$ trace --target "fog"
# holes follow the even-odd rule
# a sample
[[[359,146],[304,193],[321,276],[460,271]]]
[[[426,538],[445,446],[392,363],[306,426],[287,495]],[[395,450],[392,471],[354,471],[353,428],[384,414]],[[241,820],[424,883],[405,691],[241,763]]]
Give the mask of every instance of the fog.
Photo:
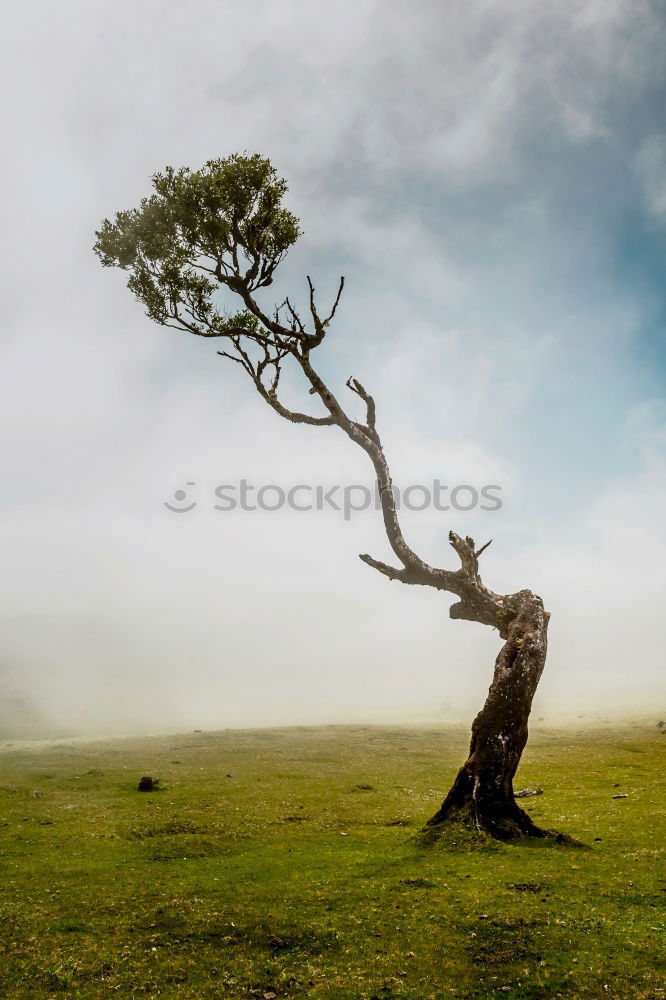
[[[218,485],[373,485],[368,459],[334,428],[297,427],[279,419],[212,343],[155,326],[125,289],[121,272],[103,270],[91,250],[100,220],[139,202],[154,171],[247,150],[268,155],[290,184],[289,202],[305,233],[283,265],[274,291],[303,302],[305,274],[311,274],[323,301],[334,296],[339,274],[346,275],[345,295],[317,364],[337,393],[352,373],[375,395],[383,443],[397,484],[499,485],[501,509],[402,511],[406,539],[428,563],[455,568],[448,530],[494,542],[481,558],[484,581],[496,592],[534,589],[552,613],[549,656],[534,710],[544,720],[663,710],[666,435],[665,359],[666,137],[664,121],[666,16],[657,0],[505,2],[281,4],[72,2],[23,4],[6,19],[3,292],[1,384],[3,493],[1,599],[0,728],[9,737],[364,721],[466,721],[481,704],[501,640],[493,629],[448,619],[449,598],[432,590],[389,583],[358,560],[360,551],[390,560],[378,511],[216,510]],[[315,413],[317,404],[294,379],[290,397]],[[196,508],[172,513],[180,489]]]

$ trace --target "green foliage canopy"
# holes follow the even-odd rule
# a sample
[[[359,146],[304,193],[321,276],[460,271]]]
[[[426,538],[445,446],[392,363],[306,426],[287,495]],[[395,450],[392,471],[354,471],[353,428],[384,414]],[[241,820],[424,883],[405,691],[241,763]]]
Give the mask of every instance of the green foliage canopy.
[[[155,193],[141,200],[140,208],[118,212],[112,222],[106,218],[97,232],[94,249],[104,266],[116,266],[129,272],[128,287],[145,306],[148,316],[158,323],[204,336],[220,336],[243,329],[252,335],[266,319],[251,295],[257,289],[271,284],[276,267],[301,233],[297,217],[281,205],[288,185],[279,177],[268,159],[256,154],[235,154],[223,159],[209,160],[201,170],[166,168],[151,178]],[[212,297],[221,284],[242,297],[247,309],[232,315],[218,310]]]

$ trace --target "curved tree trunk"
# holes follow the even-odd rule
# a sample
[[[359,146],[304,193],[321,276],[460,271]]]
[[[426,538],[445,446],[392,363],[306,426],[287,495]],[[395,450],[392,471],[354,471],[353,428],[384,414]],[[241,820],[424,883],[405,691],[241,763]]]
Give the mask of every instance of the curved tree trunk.
[[[542,599],[528,591],[523,591],[513,599],[517,605],[517,614],[508,627],[508,636],[496,659],[494,675],[485,704],[473,722],[469,755],[439,810],[428,822],[427,827],[436,827],[449,819],[460,818],[470,820],[476,828],[503,839],[524,834],[538,836],[544,834],[515,802],[513,780],[528,737],[528,720],[534,695],[545,663],[549,614],[543,610]]]
[[[448,540],[460,559],[460,569],[453,571],[432,567],[415,554],[406,543],[399,522],[389,468],[377,430],[374,400],[357,380],[351,377],[346,384],[366,405],[366,423],[351,420],[310,364],[308,348],[304,348],[297,357],[314,393],[319,394],[333,422],[369,455],[376,472],[387,538],[401,566],[392,566],[363,553],[359,558],[386,577],[408,584],[426,585],[458,596],[449,613],[451,618],[478,622],[498,629],[505,643],[497,656],[493,680],[484,707],[473,722],[469,756],[442,805],[425,827],[435,835],[438,827],[455,818],[467,818],[478,829],[502,839],[522,835],[541,836],[545,835],[516,803],[512,783],[528,736],[528,723],[533,697],[546,661],[548,616],[540,597],[528,590],[506,595],[495,594],[480,580],[479,558],[490,542],[477,549],[473,539],[450,532]]]

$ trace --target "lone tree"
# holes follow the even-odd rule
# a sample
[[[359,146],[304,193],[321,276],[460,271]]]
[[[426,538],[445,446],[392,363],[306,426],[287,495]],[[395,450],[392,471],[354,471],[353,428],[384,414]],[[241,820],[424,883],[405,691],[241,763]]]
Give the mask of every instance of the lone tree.
[[[456,569],[435,568],[419,557],[405,541],[398,519],[390,471],[377,428],[375,401],[359,380],[350,376],[345,385],[363,404],[363,417],[350,414],[313,366],[313,355],[328,334],[345,285],[341,277],[335,300],[326,315],[319,310],[312,281],[307,277],[309,316],[303,318],[288,298],[267,312],[258,301],[257,292],[271,285],[277,267],[301,233],[297,218],[281,204],[288,187],[265,157],[243,154],[209,161],[200,171],[168,168],[152,177],[154,194],[142,200],[138,209],[119,212],[113,221],[105,220],[96,235],[95,251],[104,266],[117,266],[129,273],[128,286],[156,323],[205,338],[219,338],[227,349],[217,353],[241,366],[264,401],[280,416],[294,423],[337,428],[368,455],[376,473],[386,534],[398,565],[389,565],[363,553],[360,560],[390,580],[431,587],[456,596],[449,617],[474,621],[497,629],[504,643],[497,657],[487,701],[473,722],[469,755],[437,813],[427,822],[436,834],[449,819],[461,819],[498,838],[545,835],[516,803],[512,784],[528,735],[528,717],[546,657],[548,619],[541,598],[527,589],[503,596],[490,590],[479,576],[479,556],[489,543],[476,549],[474,539],[450,532],[449,539],[461,565]],[[279,398],[281,373],[288,363],[301,372],[310,393],[319,397],[324,412],[313,414],[291,410]],[[220,285],[238,297],[239,312],[220,310],[214,299]]]

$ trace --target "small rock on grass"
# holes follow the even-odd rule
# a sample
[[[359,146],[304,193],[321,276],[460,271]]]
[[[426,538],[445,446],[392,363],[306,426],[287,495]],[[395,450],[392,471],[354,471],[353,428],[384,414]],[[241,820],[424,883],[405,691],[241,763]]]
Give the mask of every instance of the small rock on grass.
[[[155,779],[151,776],[142,776],[138,784],[137,789],[138,791],[147,792],[155,791],[159,783],[159,779]]]
[[[514,793],[514,798],[520,798],[536,796],[543,794],[543,788],[536,788],[534,789],[525,789]]]

